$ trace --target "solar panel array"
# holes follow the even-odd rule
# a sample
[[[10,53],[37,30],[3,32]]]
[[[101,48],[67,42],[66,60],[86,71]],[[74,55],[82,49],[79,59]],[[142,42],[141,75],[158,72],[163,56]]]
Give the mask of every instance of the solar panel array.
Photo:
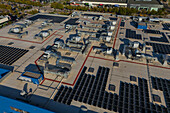
[[[170,29],[170,23],[165,23],[163,24],[162,24],[164,28],[162,29],[165,30],[170,30],[169,27]]]
[[[169,39],[170,39],[170,35],[167,35]]]
[[[8,43],[8,45],[13,45],[14,43],[15,42],[12,42]]]
[[[129,38],[135,39],[142,40],[142,36],[140,34],[136,34],[136,31],[134,31],[130,29],[126,29],[126,36],[124,37]]]
[[[28,20],[34,21],[38,19],[45,19],[52,20],[52,22],[56,23],[60,23],[66,19],[68,18],[66,17],[57,16],[47,15],[36,15],[27,19],[30,19]]]
[[[166,104],[167,107],[169,112],[170,112],[170,80],[165,79],[156,77],[154,77],[152,75],[151,79],[152,83],[152,87],[157,90],[163,91],[164,96]]]
[[[111,17],[108,19],[112,20],[117,21],[117,18],[113,18]]]
[[[88,14],[84,13],[86,14],[82,14],[82,16],[88,16],[99,17],[103,15],[95,14]]]
[[[121,22],[120,26],[123,27],[125,26],[125,22]]]
[[[11,47],[0,45],[0,63],[7,65],[11,65],[21,57],[29,51],[27,50],[26,50],[18,48]]]
[[[170,54],[170,45],[164,44],[154,43],[150,42],[146,42],[146,45],[149,45],[153,47],[153,51],[156,53],[166,54]]]
[[[80,24],[75,22],[78,20],[79,20],[79,18],[72,18],[68,20],[64,23],[67,24],[73,25],[77,25]]]
[[[150,37],[151,42],[152,41],[161,42],[169,43],[169,42],[164,33],[162,33],[162,36],[164,37]]]
[[[144,29],[144,33],[156,34],[160,34],[162,33],[158,30],[154,30]]]
[[[84,67],[84,68],[80,75],[78,80],[77,80],[76,84],[72,90],[68,91],[69,88],[67,87],[61,86],[54,99],[54,101],[70,105],[72,100],[74,99],[76,101],[82,102],[87,104],[95,106],[117,112],[118,96],[117,94],[109,93],[106,91],[105,90],[107,82],[109,71],[111,69],[104,67],[99,67],[98,71],[96,76],[90,75],[91,74],[86,74],[85,72],[87,69],[87,67]],[[67,95],[68,94],[70,95]]]
[[[160,106],[156,104],[151,103],[149,99],[148,87],[147,80],[143,78],[138,78],[138,86],[134,84],[123,82],[121,80],[120,84],[119,95],[118,109],[119,113],[168,113],[167,110],[168,109],[164,106]]]
[[[119,96],[115,93],[114,94],[109,92],[105,91],[106,86],[109,72],[109,68],[99,66],[98,72],[97,72],[96,76],[91,75],[85,73],[88,67],[84,67],[73,89],[70,87],[64,86],[62,85],[56,95],[54,99],[54,101],[69,105],[71,104],[72,100],[78,101],[83,103],[86,104],[92,105],[100,108],[107,109],[111,111],[122,113],[168,113],[167,109],[165,106],[151,103],[150,100],[147,80],[143,78],[138,78],[138,85],[120,81]],[[164,84],[169,85],[169,82],[165,81]],[[165,93],[168,99],[169,94]],[[166,93],[170,89],[165,89]]]

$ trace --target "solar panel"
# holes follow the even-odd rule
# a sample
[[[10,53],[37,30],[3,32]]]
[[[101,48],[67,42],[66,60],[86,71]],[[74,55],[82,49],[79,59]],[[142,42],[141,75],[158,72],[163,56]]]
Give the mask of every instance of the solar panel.
[[[170,45],[157,43],[147,42],[146,41],[146,45],[149,45],[153,47],[153,51],[156,53],[166,54],[170,54]]]
[[[74,100],[105,109],[116,112],[136,112],[134,113],[143,112],[157,112],[155,111],[162,112],[167,112],[170,106],[169,102],[170,88],[169,89],[170,84],[169,80],[160,78],[151,77],[152,82],[155,82],[161,86],[164,92],[165,99],[167,107],[161,105],[161,106],[151,103],[149,98],[148,82],[146,79],[138,77],[138,85],[124,82],[120,81],[119,96],[115,93],[113,94],[106,91],[105,90],[106,84],[108,77],[109,72],[109,68],[99,66],[96,76],[91,75],[85,73],[87,67],[84,67],[81,74],[80,74],[79,78],[76,83],[76,84],[73,89],[69,87],[65,86],[61,86],[56,95],[54,99],[54,101],[60,102],[61,103],[70,105],[73,98],[74,96]],[[160,98],[155,97],[155,101],[156,100]],[[114,85],[110,84],[109,87]]]
[[[79,18],[72,18],[68,20],[64,23],[67,24],[73,25],[77,25],[80,24],[75,22],[78,20],[79,20]]]
[[[117,21],[117,18],[114,18],[110,17],[110,21],[111,20]]]
[[[90,16],[99,17],[103,15],[95,14],[90,14],[84,13],[86,14],[82,14],[82,16]]]
[[[15,42],[12,42],[8,43],[8,45],[13,45],[14,43]]]
[[[142,36],[140,34],[136,34],[136,33],[137,32],[130,29],[126,29],[126,33],[125,37],[128,38],[140,40],[142,40]]]
[[[28,50],[17,48],[6,46],[0,45],[0,63],[7,65],[11,65],[21,57],[29,51],[30,50]]]
[[[152,41],[161,42],[169,43],[169,42],[164,33],[162,33],[162,36],[164,37],[150,37],[151,42]]]
[[[29,49],[34,49],[36,47],[34,46],[30,46]]]
[[[164,96],[167,108],[170,108],[170,102],[169,98],[170,92],[170,84],[169,86],[170,80],[165,79],[161,78],[153,77],[152,75],[151,80],[155,83],[153,84],[152,82],[152,85],[156,84],[157,88],[153,87],[154,89],[163,91]],[[159,96],[157,95],[156,94],[154,98],[154,94],[153,96],[153,99],[156,101],[161,102],[161,100]],[[163,110],[167,111],[166,107],[165,110],[164,107],[162,108]],[[169,110],[170,112],[170,109]]]
[[[156,30],[144,29],[144,33],[156,34],[160,34],[162,33],[158,30]]]
[[[170,30],[170,23],[165,23],[163,24],[162,24],[164,28],[162,29],[165,30]]]
[[[170,39],[170,35],[168,35],[169,40]]]
[[[125,26],[125,22],[121,22],[120,26],[123,27]]]
[[[69,17],[54,16],[52,15],[45,15],[39,14],[41,15],[36,15],[32,17],[28,18],[29,20],[34,21],[38,19],[45,19],[52,20],[52,22],[56,23],[60,23]]]

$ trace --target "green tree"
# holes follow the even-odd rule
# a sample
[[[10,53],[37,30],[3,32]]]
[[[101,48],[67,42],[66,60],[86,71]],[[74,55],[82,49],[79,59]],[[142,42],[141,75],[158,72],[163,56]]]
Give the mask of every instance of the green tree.
[[[55,2],[53,3],[51,3],[51,7],[55,9],[64,9],[64,8],[63,4]]]
[[[40,13],[36,10],[33,10],[26,13],[30,14],[35,15],[33,14]]]
[[[154,10],[153,10],[149,13],[152,15],[156,15],[158,13]]]

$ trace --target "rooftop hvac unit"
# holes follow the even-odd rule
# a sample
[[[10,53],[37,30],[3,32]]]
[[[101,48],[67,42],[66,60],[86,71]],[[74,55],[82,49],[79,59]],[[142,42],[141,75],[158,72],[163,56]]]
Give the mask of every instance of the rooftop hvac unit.
[[[13,28],[13,32],[18,33],[22,30],[21,29],[17,27],[15,28]]]
[[[45,31],[42,31],[41,34],[43,37],[46,37],[50,35],[50,33]]]
[[[30,25],[33,23],[31,20],[25,20],[25,24],[29,26]]]
[[[64,47],[64,43],[61,41],[57,41],[54,43],[54,47],[60,48],[58,47]]]
[[[142,20],[141,16],[140,18],[139,16],[138,21],[141,22]]]
[[[11,28],[9,31],[9,32],[14,33],[20,33],[22,30],[22,28],[18,27],[14,27],[16,28]]]
[[[139,42],[134,42],[133,44],[133,48],[138,48],[139,46]]]
[[[112,48],[107,48],[107,54],[112,54],[113,50]]]
[[[110,42],[111,40],[111,36],[107,36],[106,39],[107,42]]]
[[[108,37],[109,36],[112,36],[113,32],[107,32]]]
[[[117,22],[116,21],[112,21],[112,25],[116,25]]]
[[[111,25],[112,26],[108,26],[107,29],[110,30],[114,30],[115,28],[115,26]]]
[[[80,36],[74,36],[76,37],[72,37],[72,41],[73,40],[77,42],[78,42],[82,39],[81,38]]]

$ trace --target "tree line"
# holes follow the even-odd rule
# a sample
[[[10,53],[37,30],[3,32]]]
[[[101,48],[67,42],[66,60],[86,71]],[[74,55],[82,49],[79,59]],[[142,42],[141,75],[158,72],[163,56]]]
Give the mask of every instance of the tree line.
[[[148,10],[149,11],[143,10],[145,9],[140,10],[133,8],[117,7],[110,8],[106,7],[96,7],[80,6],[76,6],[66,5],[68,4],[64,5],[61,3],[53,2],[55,3],[51,3],[51,7],[55,9],[59,9],[64,10],[62,9],[72,10],[87,11],[100,12],[107,13],[111,13],[121,15],[129,15],[138,14],[157,15],[166,15],[167,13],[164,8],[162,9],[157,10],[159,11],[151,10],[152,11]]]
[[[40,2],[36,2],[29,0],[5,0],[5,1],[18,3],[21,4],[25,4],[35,6],[40,6],[41,8],[42,4]]]

